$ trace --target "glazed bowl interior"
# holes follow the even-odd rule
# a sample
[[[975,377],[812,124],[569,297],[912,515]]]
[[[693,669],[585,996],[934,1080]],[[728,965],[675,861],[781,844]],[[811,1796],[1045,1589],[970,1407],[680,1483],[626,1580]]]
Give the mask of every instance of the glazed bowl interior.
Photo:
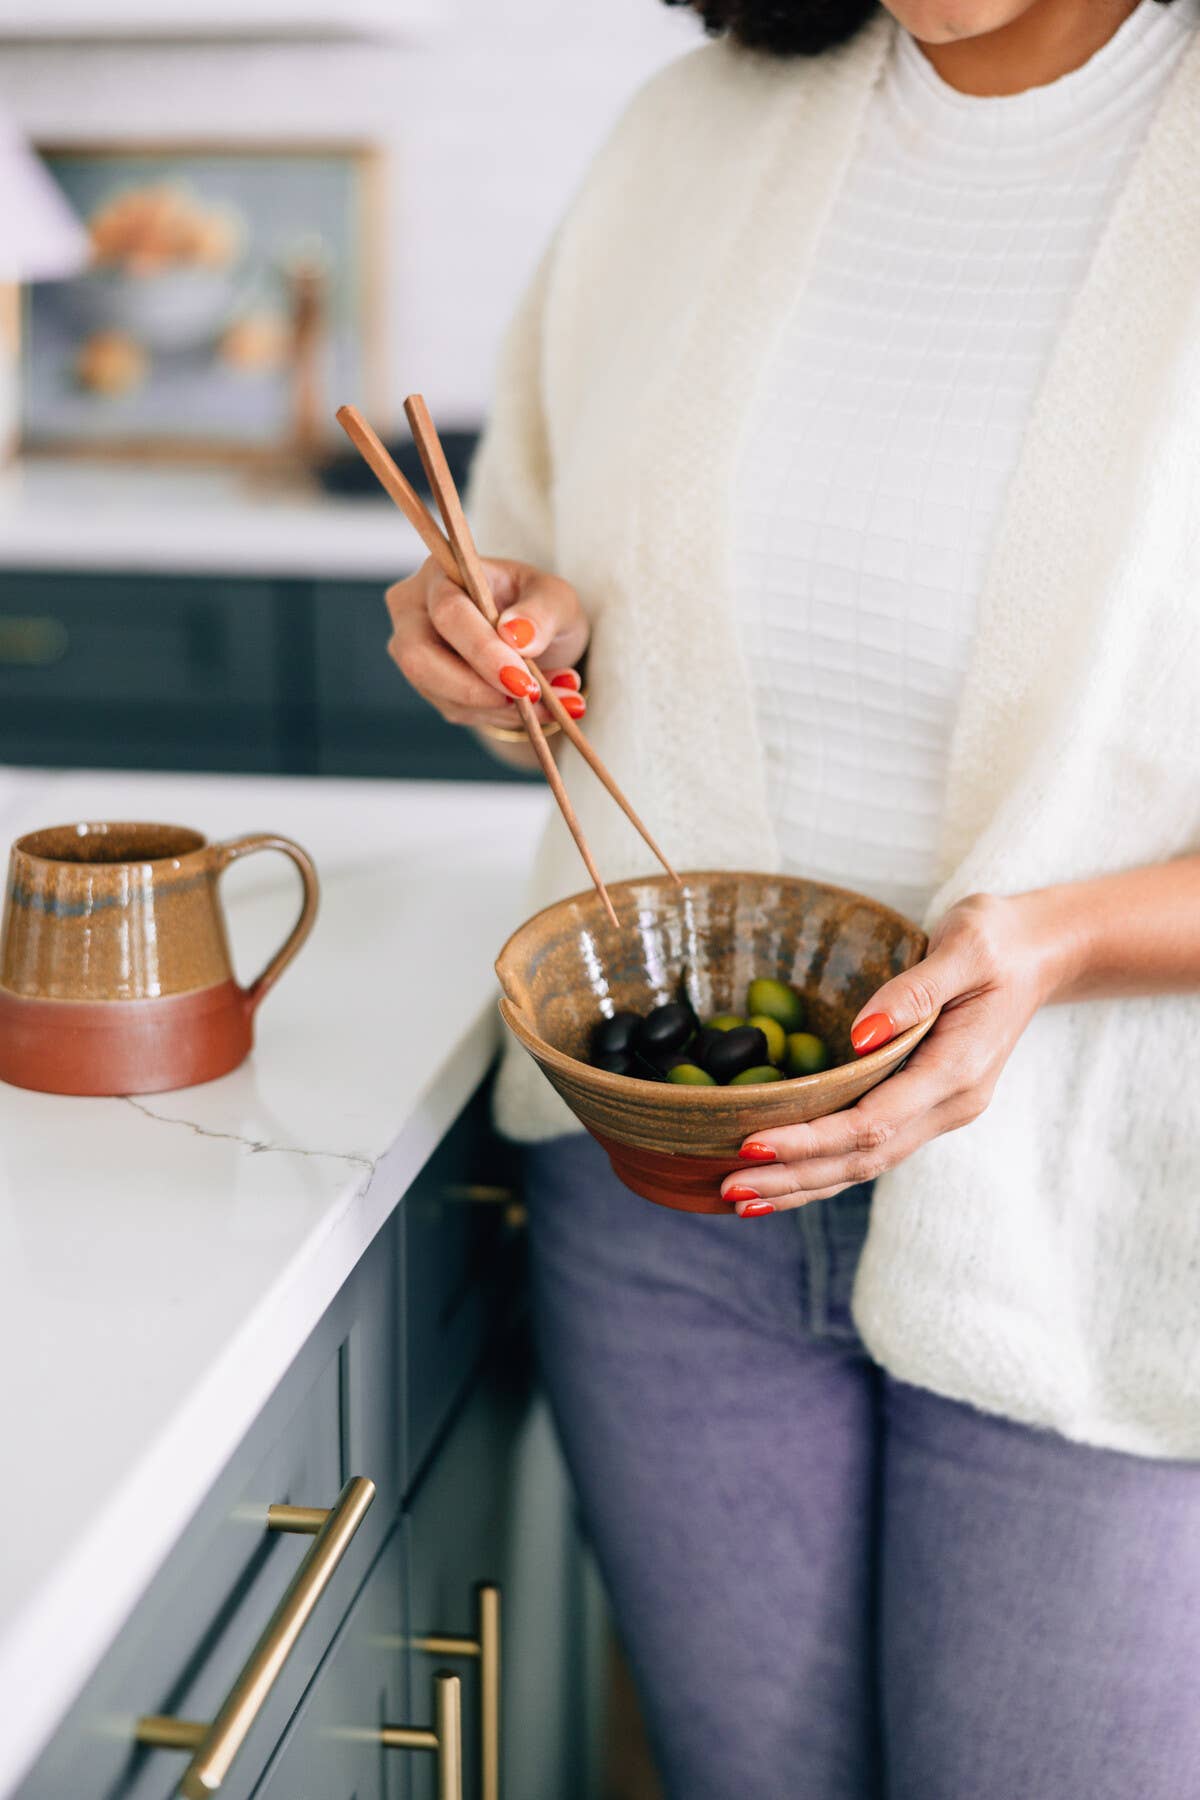
[[[666,1157],[722,1159],[727,1166],[749,1129],[810,1119],[849,1104],[900,1063],[934,1021],[924,1021],[863,1058],[853,1052],[848,1033],[858,1011],[884,982],[925,955],[926,935],[912,920],[865,896],[798,877],[747,872],[685,873],[682,891],[663,875],[609,885],[622,929],[614,930],[593,892],[576,895],[535,915],[512,936],[497,959],[506,1022],[580,1119],[611,1151],[614,1143]],[[625,1009],[641,1012],[678,997],[681,977],[698,1016],[744,1011],[749,981],[762,975],[783,979],[803,992],[807,1028],[827,1042],[832,1066],[816,1075],[754,1087],[683,1087],[604,1072],[587,1063],[590,1034],[600,1018]]]

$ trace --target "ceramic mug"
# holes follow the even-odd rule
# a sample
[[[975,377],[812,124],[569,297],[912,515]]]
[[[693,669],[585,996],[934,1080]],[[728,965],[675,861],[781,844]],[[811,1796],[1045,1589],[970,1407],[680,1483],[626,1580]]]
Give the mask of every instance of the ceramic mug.
[[[212,845],[189,828],[149,823],[87,822],[34,831],[12,845],[0,944],[0,1079],[18,1086],[55,1093],[107,1095],[162,1091],[213,1079],[235,1068],[251,1050],[255,1010],[309,935],[315,920],[319,893],[316,872],[307,852],[286,838],[263,832]],[[245,990],[234,979],[218,885],[221,873],[235,860],[260,850],[278,850],[295,862],[305,887],[301,914],[287,939],[256,980]]]

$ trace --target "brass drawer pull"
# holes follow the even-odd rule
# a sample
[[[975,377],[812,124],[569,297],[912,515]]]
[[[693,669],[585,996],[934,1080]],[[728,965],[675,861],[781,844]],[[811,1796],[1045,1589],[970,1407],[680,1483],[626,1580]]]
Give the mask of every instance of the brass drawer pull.
[[[0,617],[0,666],[49,667],[62,661],[68,653],[70,632],[61,619],[45,616],[9,616]]]
[[[203,1800],[218,1790],[281,1672],[303,1628],[346,1553],[375,1495],[374,1482],[361,1476],[348,1481],[331,1510],[271,1505],[267,1517],[268,1529],[313,1534],[315,1539],[292,1579],[215,1719],[208,1724],[157,1715],[140,1718],[135,1731],[136,1740],[151,1747],[194,1751],[177,1790],[188,1800]]]
[[[379,1741],[384,1748],[434,1751],[437,1758],[437,1800],[463,1800],[461,1693],[461,1682],[457,1676],[441,1671],[434,1678],[435,1728],[385,1726],[378,1732]]]
[[[433,1635],[412,1638],[411,1643],[414,1650],[440,1656],[478,1657],[480,1665],[480,1800],[500,1800],[501,1644],[501,1596],[499,1586],[482,1583],[477,1589],[477,1625],[475,1638]]]
[[[445,1183],[442,1189],[443,1198],[450,1201],[478,1205],[496,1205],[504,1208],[504,1225],[514,1230],[523,1228],[527,1221],[527,1210],[512,1186],[473,1182],[469,1183]]]

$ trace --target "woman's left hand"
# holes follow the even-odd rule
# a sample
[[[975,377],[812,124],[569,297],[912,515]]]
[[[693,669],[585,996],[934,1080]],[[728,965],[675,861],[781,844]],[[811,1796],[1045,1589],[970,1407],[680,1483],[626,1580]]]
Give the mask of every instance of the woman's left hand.
[[[897,1165],[930,1139],[971,1122],[985,1110],[1001,1072],[1023,1030],[1059,982],[1060,945],[1036,893],[1007,897],[973,894],[954,904],[934,928],[925,959],[881,987],[855,1019],[852,1039],[861,1052],[879,1047],[898,1033],[938,1012],[940,1016],[900,1072],[879,1084],[848,1109],[805,1124],[752,1133],[739,1152],[747,1168],[726,1178],[720,1191],[741,1216],[752,1217],[830,1197],[850,1185],[870,1181]]]

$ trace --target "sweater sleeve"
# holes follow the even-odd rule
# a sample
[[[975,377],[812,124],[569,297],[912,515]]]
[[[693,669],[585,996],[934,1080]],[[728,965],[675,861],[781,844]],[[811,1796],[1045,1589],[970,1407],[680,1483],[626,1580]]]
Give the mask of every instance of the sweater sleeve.
[[[554,540],[551,499],[552,469],[542,381],[543,314],[554,251],[553,242],[546,250],[510,324],[501,349],[489,418],[472,466],[467,505],[476,539],[484,555],[510,558],[553,568]]]

